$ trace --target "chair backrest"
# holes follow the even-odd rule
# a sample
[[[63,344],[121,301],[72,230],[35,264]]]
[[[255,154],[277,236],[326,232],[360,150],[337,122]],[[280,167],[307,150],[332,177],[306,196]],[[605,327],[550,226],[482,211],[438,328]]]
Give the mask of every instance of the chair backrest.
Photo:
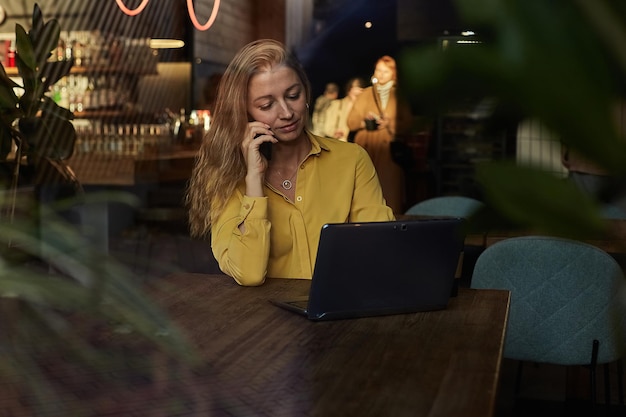
[[[428,199],[417,203],[407,210],[404,214],[411,215],[446,216],[460,217],[465,218],[469,217],[484,205],[481,201],[469,197],[459,196],[442,196]]]
[[[581,242],[550,237],[527,236],[507,239],[488,247],[477,260],[472,277],[471,288],[484,288],[507,289],[511,291],[511,303],[504,352],[506,358],[563,365],[584,365],[590,363],[593,340],[599,340],[598,363],[608,363],[621,358],[625,347],[626,293],[626,283],[623,272],[615,260],[607,253],[594,246]]]
[[[626,219],[626,211],[620,207],[615,205],[607,204],[601,208],[601,214],[603,218],[608,219],[619,219],[621,220]]]

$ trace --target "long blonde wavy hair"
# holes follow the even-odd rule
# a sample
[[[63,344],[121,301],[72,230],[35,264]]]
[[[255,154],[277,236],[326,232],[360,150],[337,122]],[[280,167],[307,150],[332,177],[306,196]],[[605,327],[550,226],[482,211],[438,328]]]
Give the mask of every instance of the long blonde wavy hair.
[[[219,216],[238,185],[246,176],[246,167],[241,147],[249,120],[247,111],[248,85],[251,77],[267,66],[284,65],[294,70],[304,85],[307,104],[310,100],[310,85],[304,69],[295,57],[287,51],[282,43],[268,38],[249,43],[239,51],[228,66],[219,84],[215,107],[212,111],[212,121],[210,129],[203,139],[188,186],[185,201],[189,211],[190,234],[195,237],[205,237],[209,234],[212,222]]]

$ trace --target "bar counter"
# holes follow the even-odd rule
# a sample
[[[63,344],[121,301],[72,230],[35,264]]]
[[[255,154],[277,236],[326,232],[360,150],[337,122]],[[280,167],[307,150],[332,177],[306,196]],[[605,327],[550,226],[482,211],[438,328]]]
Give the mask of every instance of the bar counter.
[[[75,154],[67,162],[76,175],[81,184],[90,185],[130,186],[145,183],[152,183],[182,181],[189,179],[199,145],[175,145],[153,150],[136,155],[115,153],[95,153]]]

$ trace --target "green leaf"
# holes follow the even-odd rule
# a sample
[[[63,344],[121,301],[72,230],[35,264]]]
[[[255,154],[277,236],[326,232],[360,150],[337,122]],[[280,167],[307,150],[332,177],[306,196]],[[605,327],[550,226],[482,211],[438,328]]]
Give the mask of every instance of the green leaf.
[[[62,61],[46,62],[42,67],[41,72],[41,76],[44,81],[44,91],[48,91],[50,87],[58,82],[62,78],[69,74],[74,64],[73,58],[68,60]]]
[[[3,65],[0,65],[0,84],[4,85],[11,88],[20,87],[17,83],[12,80],[7,74],[5,69]]]
[[[20,130],[28,144],[33,149],[33,153],[39,157],[49,158],[55,160],[63,160],[68,158],[72,155],[76,138],[76,133],[73,125],[70,121],[61,119],[50,113],[43,113],[40,117],[22,118],[19,122]]]
[[[42,82],[35,71],[29,68],[23,61],[20,56],[16,56],[16,63],[20,72],[20,75],[24,84],[24,91],[19,100],[19,105],[24,117],[32,117],[36,115],[40,108],[42,97],[44,93],[44,87]]]
[[[5,85],[0,85],[0,110],[3,111],[7,109],[14,109],[18,102],[18,98],[14,91],[12,87],[9,87]]]
[[[23,84],[23,92],[19,100],[19,107],[22,113],[22,116],[30,117],[36,115],[39,108],[39,103],[42,92],[42,84],[35,71],[28,67],[24,62],[20,56],[16,56],[16,62]]]
[[[44,130],[48,133],[40,144],[37,150],[39,154],[54,160],[64,160],[69,158],[73,154],[76,138],[76,132],[73,125],[70,121],[57,118],[52,116],[47,115],[43,118],[44,122]]]
[[[73,112],[65,108],[60,106],[51,98],[46,96],[41,106],[41,110],[49,115],[50,115],[63,120],[73,120],[74,116]]]
[[[85,293],[89,291],[87,288],[81,287],[70,281],[58,279],[49,276],[45,277],[34,274],[23,274],[19,279],[15,279],[9,276],[0,275],[0,294],[9,293],[16,294],[20,298],[30,303],[50,305],[65,309],[70,308],[86,308],[89,298]]]
[[[35,50],[31,39],[24,29],[20,24],[16,24],[16,51],[17,55],[30,70],[36,71],[37,67],[37,62],[35,54]]]
[[[477,169],[477,179],[483,187],[486,199],[489,205],[522,227],[535,228],[546,233],[565,237],[582,238],[600,235],[604,230],[605,225],[600,216],[599,207],[587,196],[579,191],[571,182],[546,172],[508,162],[493,162],[479,165]]]
[[[44,25],[44,21],[43,14],[38,4],[36,2],[33,7],[32,22],[32,27],[30,31],[31,38],[34,44],[38,42],[42,35]]]
[[[622,71],[626,71],[626,52],[623,47],[626,42],[626,27],[624,19],[625,14],[623,10],[619,11],[613,10],[604,2],[594,1],[576,0],[576,2],[587,15],[591,24],[616,58],[621,66]]]
[[[40,69],[44,65],[51,55],[52,51],[56,50],[60,36],[60,26],[57,20],[50,20],[44,25],[40,36],[37,41],[33,40],[34,49],[37,65]]]
[[[24,94],[20,97],[18,102],[18,106],[21,110],[20,118],[32,117],[36,116],[39,110],[40,104],[40,95],[36,94],[34,90],[26,90]]]
[[[4,126],[0,126],[0,161],[6,161],[7,157],[11,150],[13,142],[13,139],[11,130]]]

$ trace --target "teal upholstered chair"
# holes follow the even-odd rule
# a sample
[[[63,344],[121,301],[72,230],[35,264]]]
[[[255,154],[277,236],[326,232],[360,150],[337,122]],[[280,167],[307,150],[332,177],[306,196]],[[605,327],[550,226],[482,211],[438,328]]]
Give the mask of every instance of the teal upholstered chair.
[[[461,196],[440,196],[421,201],[417,203],[407,210],[404,214],[411,215],[442,216],[447,216],[468,218],[484,205],[481,201],[469,197]]]
[[[623,404],[623,392],[621,360],[625,351],[626,335],[626,283],[623,272],[617,263],[610,255],[596,247],[582,242],[550,237],[529,236],[506,239],[489,247],[478,257],[473,274],[471,288],[486,288],[507,289],[511,291],[511,304],[503,357],[516,360],[561,365],[581,365],[590,366],[591,372],[590,386],[592,402],[596,402],[595,390],[596,364],[606,364],[604,372],[608,372],[608,363],[618,362],[619,403]],[[610,404],[610,387],[606,386],[607,404]],[[521,370],[520,366],[518,377],[518,389]]]

